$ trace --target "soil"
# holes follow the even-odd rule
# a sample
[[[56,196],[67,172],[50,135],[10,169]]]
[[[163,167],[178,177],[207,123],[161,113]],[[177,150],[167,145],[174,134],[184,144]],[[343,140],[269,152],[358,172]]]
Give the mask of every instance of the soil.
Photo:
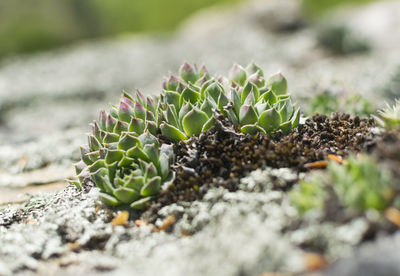
[[[326,159],[329,153],[343,157],[351,153],[366,150],[373,146],[375,137],[371,130],[375,123],[373,119],[361,119],[357,116],[351,116],[347,114],[333,113],[330,117],[318,114],[307,120],[294,131],[285,137],[280,131],[275,132],[272,137],[265,135],[252,136],[239,134],[227,120],[219,118],[220,125],[212,130],[202,134],[198,137],[194,137],[188,142],[177,143],[174,148],[177,156],[177,161],[175,166],[176,178],[174,183],[160,193],[149,209],[145,212],[144,217],[149,220],[162,207],[178,201],[194,201],[202,198],[206,194],[210,187],[222,187],[232,192],[239,189],[240,179],[250,172],[268,166],[274,168],[290,168],[300,172],[308,171],[306,164]],[[285,190],[291,187],[293,183],[282,184],[277,180],[274,189]]]

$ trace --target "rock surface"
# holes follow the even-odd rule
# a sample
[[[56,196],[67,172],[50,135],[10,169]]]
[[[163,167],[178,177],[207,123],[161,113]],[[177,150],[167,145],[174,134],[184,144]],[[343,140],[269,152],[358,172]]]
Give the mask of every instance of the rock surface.
[[[400,66],[400,58],[397,53],[400,42],[400,3],[393,1],[380,1],[351,12],[332,15],[333,20],[345,21],[348,28],[363,35],[372,46],[371,53],[342,56],[333,55],[318,45],[316,39],[317,27],[300,17],[297,1],[253,1],[244,5],[227,9],[220,8],[199,13],[174,34],[159,36],[141,36],[125,37],[117,40],[92,42],[36,55],[4,60],[0,66],[0,202],[0,236],[0,276],[19,272],[26,275],[115,274],[124,275],[132,273],[132,266],[139,275],[185,275],[257,275],[266,272],[300,272],[305,270],[304,254],[296,245],[321,231],[332,240],[329,246],[331,260],[336,260],[339,251],[351,252],[352,243],[340,239],[340,233],[332,234],[333,226],[327,224],[315,229],[304,229],[283,235],[278,234],[286,226],[286,219],[296,215],[282,192],[268,194],[249,192],[244,189],[235,194],[213,189],[206,200],[184,207],[178,205],[159,210],[165,218],[171,215],[182,217],[170,233],[154,233],[151,227],[130,225],[113,227],[110,222],[112,214],[97,208],[94,191],[88,194],[79,193],[71,186],[54,195],[48,191],[61,189],[65,184],[53,184],[74,174],[70,164],[78,159],[79,144],[84,143],[88,123],[97,117],[99,109],[106,108],[105,103],[116,103],[121,90],[132,91],[137,88],[148,94],[159,92],[162,78],[171,70],[176,71],[183,60],[207,65],[211,73],[226,74],[233,62],[246,64],[254,60],[270,75],[280,69],[287,76],[292,94],[299,98],[314,93],[319,89],[338,82],[348,90],[357,92],[381,105],[384,96],[380,93]],[[360,247],[355,256],[336,262],[333,267],[326,271],[327,275],[381,275],[377,272],[385,271],[391,275],[399,274],[398,234]],[[355,242],[364,230],[364,221],[355,221],[346,229],[353,229]],[[48,192],[34,196],[21,210],[18,204],[28,199],[20,193]],[[291,10],[282,21],[282,10]],[[51,185],[38,188],[31,186],[45,183]],[[93,251],[85,251],[94,245],[100,246]],[[194,233],[187,237],[181,233]],[[5,203],[16,203],[7,207]],[[17,218],[21,220],[10,225]]]

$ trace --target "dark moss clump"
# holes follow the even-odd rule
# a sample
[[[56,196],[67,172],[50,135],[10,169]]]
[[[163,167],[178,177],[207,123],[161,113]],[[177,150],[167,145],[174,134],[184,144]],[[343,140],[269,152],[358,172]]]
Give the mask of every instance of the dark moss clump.
[[[308,120],[295,131],[285,137],[278,130],[273,137],[259,135],[253,136],[237,134],[227,121],[221,121],[220,127],[216,128],[197,137],[193,137],[189,142],[175,144],[175,152],[177,156],[177,162],[175,167],[176,175],[176,180],[167,190],[162,190],[148,212],[154,212],[161,207],[177,201],[193,201],[202,198],[210,187],[221,186],[231,191],[237,191],[240,178],[253,170],[267,166],[275,168],[282,168],[286,167],[294,169],[299,172],[306,170],[305,164],[325,159],[328,154],[333,154],[344,156],[351,152],[357,152],[366,148],[373,139],[370,129],[375,123],[372,119],[363,119],[345,114],[334,114],[330,117],[318,114]]]

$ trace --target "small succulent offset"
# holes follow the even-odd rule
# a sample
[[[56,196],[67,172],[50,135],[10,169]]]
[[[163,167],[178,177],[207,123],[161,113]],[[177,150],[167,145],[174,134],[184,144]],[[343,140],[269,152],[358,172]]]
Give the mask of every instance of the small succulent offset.
[[[75,165],[78,178],[82,184],[88,176],[100,190],[100,199],[109,206],[128,205],[134,209],[141,209],[145,207],[154,195],[158,193],[162,185],[172,181],[174,176],[170,169],[174,157],[171,145],[160,145],[158,139],[154,136],[158,131],[157,110],[157,102],[149,97],[145,97],[138,91],[135,99],[126,93],[123,94],[119,107],[112,106],[109,115],[104,111],[100,112],[99,122],[94,122],[92,126],[93,133],[88,136],[88,144],[81,147],[82,160]]]
[[[386,108],[382,110],[378,111],[378,116],[375,116],[375,119],[380,126],[387,129],[391,130],[396,129],[400,127],[400,99],[396,99],[395,104],[391,107],[388,103]]]
[[[160,126],[162,134],[170,139],[179,141],[188,139],[191,135],[197,135],[213,126],[215,122],[214,112],[218,110],[230,120],[242,133],[251,134],[258,132],[265,134],[271,134],[277,130],[281,130],[285,135],[298,126],[300,115],[299,109],[295,109],[287,92],[287,80],[279,73],[272,76],[266,81],[262,70],[255,63],[250,64],[246,69],[239,65],[234,65],[230,72],[230,80],[222,77],[218,78],[211,78],[204,66],[199,70],[186,63],[180,69],[180,77],[172,75],[164,81],[164,90],[161,97],[161,104],[163,118]]]
[[[357,157],[350,156],[341,164],[331,161],[328,167],[328,171],[323,174],[314,174],[309,179],[300,182],[298,189],[294,189],[290,193],[291,200],[300,212],[304,213],[312,209],[322,209],[326,201],[330,194],[328,191],[333,191],[343,206],[356,211],[364,211],[370,209],[381,211],[388,207],[393,199],[394,193],[391,176],[389,172],[379,167],[375,160],[371,157],[361,155]]]
[[[228,95],[229,105],[225,109],[226,116],[235,124],[239,126],[242,133],[251,134],[258,132],[265,134],[271,134],[275,131],[280,130],[286,135],[299,124],[300,114],[299,108],[295,108],[291,101],[290,95],[287,94],[287,81],[281,73],[274,74],[265,82],[262,70],[254,64],[250,64],[246,69],[236,64],[231,70],[230,74],[232,85]]]
[[[201,133],[209,129],[215,124],[215,120],[213,110],[217,107],[215,103],[208,98],[204,96],[204,92],[205,84],[210,78],[204,66],[199,70],[185,62],[179,70],[180,74],[180,78],[174,75],[172,75],[164,81],[163,86],[164,89],[160,98],[160,111],[162,122],[160,125],[161,133],[165,136],[173,140],[178,141],[185,140],[192,136],[197,136]]]

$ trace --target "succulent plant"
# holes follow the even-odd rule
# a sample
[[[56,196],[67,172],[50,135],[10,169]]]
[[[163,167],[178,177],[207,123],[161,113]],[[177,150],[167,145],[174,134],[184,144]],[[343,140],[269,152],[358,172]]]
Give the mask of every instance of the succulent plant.
[[[290,95],[286,94],[287,90],[287,82],[280,72],[270,77],[267,82],[264,81],[262,71],[258,70],[250,76],[241,84],[236,83],[238,72],[243,75],[251,73],[251,66],[246,70],[243,68],[231,70],[232,74],[231,78],[234,85],[230,90],[228,96],[230,105],[225,108],[225,112],[228,118],[235,124],[239,126],[242,133],[249,134],[253,134],[260,131],[264,134],[271,134],[277,130],[282,130],[283,134],[288,134],[290,131],[298,126],[300,117],[300,110],[294,106],[291,101]]]
[[[366,99],[360,95],[356,94],[352,94],[337,87],[331,86],[310,98],[306,98],[308,108],[306,110],[307,115],[311,116],[316,113],[329,115],[334,112],[340,112],[362,116],[368,116],[375,111],[371,103]]]
[[[82,160],[75,165],[79,181],[83,183],[85,177],[89,177],[100,190],[100,199],[109,206],[128,205],[134,209],[141,209],[158,193],[162,185],[173,180],[173,173],[170,169],[170,165],[173,161],[173,151],[170,145],[160,145],[158,139],[154,136],[158,130],[158,123],[154,114],[157,114],[157,102],[149,97],[144,97],[138,90],[135,99],[126,93],[122,96],[119,107],[112,106],[109,115],[104,111],[100,112],[99,122],[94,122],[92,126],[93,133],[88,136],[88,144],[81,147]]]
[[[321,175],[316,176],[314,174],[311,179],[305,180],[301,180],[298,185],[297,189],[292,190],[289,195],[291,200],[298,210],[300,214],[304,214],[310,210],[321,210],[328,195],[325,185],[321,179]]]
[[[185,140],[193,135],[198,135],[202,132],[212,127],[215,122],[214,113],[217,109],[245,134],[252,134],[259,131],[265,134],[270,134],[274,131],[281,129],[286,134],[298,126],[300,114],[299,109],[295,109],[287,92],[287,80],[279,73],[272,76],[265,82],[262,69],[253,63],[246,68],[235,64],[230,71],[230,81],[225,78],[211,78],[204,66],[199,69],[186,63],[180,69],[180,77],[172,75],[164,81],[161,101],[163,110],[162,114],[163,118],[160,127],[163,135],[173,140]]]
[[[216,123],[217,113],[224,115],[244,133],[253,133],[257,131],[270,134],[280,128],[285,134],[298,125],[299,111],[294,109],[287,91],[287,81],[281,74],[277,74],[264,81],[262,70],[253,63],[245,69],[237,64],[231,70],[231,81],[224,78],[211,78],[204,66],[199,69],[186,63],[179,69],[179,77],[172,75],[163,81],[163,90],[159,98],[145,97],[139,90],[135,94],[135,98],[123,92],[119,106],[112,105],[109,114],[101,110],[98,122],[92,124],[92,133],[88,137],[88,144],[81,147],[82,160],[75,165],[78,181],[74,183],[80,188],[89,178],[99,187],[101,200],[110,206],[127,205],[135,209],[143,209],[162,187],[166,187],[174,180],[174,172],[169,169],[174,160],[172,145],[161,144],[156,136],[160,133],[171,140],[180,141],[196,136],[209,129]]]
[[[350,156],[344,160],[343,165],[333,161],[328,164],[328,169],[323,175],[319,174],[315,174],[305,181],[300,182],[299,188],[291,191],[290,196],[293,202],[298,209],[302,213],[314,208],[322,208],[329,194],[328,190],[334,191],[341,204],[352,210],[359,211],[364,211],[370,209],[381,211],[388,207],[394,195],[394,190],[392,186],[393,181],[389,172],[383,168],[379,167],[374,158],[364,155]]]
[[[383,168],[379,167],[375,159],[365,155],[360,155],[357,157],[353,156],[349,156],[343,164],[343,166],[333,161],[328,167],[328,171],[332,181],[334,189],[340,200],[348,207],[358,210],[365,210],[369,209],[384,210],[389,204],[393,196],[392,178],[389,172]]]
[[[375,119],[380,126],[382,127],[390,130],[395,129],[400,127],[400,101],[398,98],[393,106],[390,106],[388,103],[386,108],[378,111],[378,116],[375,116]]]

